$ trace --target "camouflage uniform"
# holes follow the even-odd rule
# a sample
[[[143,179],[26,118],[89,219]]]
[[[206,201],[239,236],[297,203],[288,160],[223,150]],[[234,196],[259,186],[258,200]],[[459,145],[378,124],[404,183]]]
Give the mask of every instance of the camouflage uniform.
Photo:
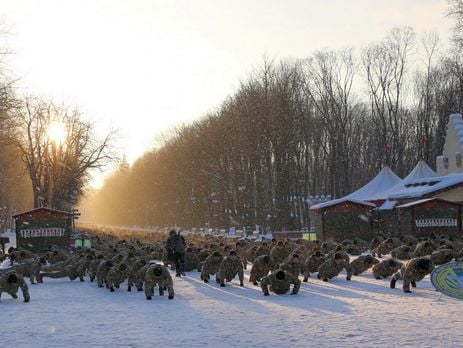
[[[97,268],[100,262],[103,260],[104,256],[101,254],[99,254],[99,255],[90,261],[89,262],[87,271],[91,282],[93,282],[96,276]]]
[[[387,278],[387,277],[391,276],[395,273],[402,267],[403,263],[399,261],[398,261],[391,258],[384,260],[377,264],[373,266],[372,271],[372,273],[375,279]]]
[[[373,256],[377,256],[379,258],[383,257],[382,256],[382,255],[389,254],[392,250],[401,245],[401,242],[392,238],[388,238],[379,244],[372,252]]]
[[[225,286],[225,282],[230,282],[237,274],[240,282],[240,286],[244,286],[243,279],[244,281],[244,275],[243,266],[241,261],[234,250],[229,252],[229,256],[224,259],[221,263],[218,271],[216,275],[217,280],[218,284],[220,281],[220,286],[223,287]]]
[[[378,247],[384,240],[381,236],[377,236],[372,239],[369,244],[369,250],[372,251]]]
[[[302,273],[303,265],[303,264],[299,258],[299,254],[292,254],[294,255],[290,255],[280,266],[280,269],[282,269],[291,273],[296,277],[297,277]]]
[[[284,245],[283,241],[279,240],[277,243],[270,251],[270,255],[272,264],[275,269],[282,263],[283,263],[285,259],[289,256],[289,251]]]
[[[110,268],[114,266],[114,262],[111,260],[103,260],[98,264],[96,274],[97,283],[98,287],[103,287],[103,284],[106,283],[106,278],[108,271],[109,273]]]
[[[31,284],[35,284],[34,280],[41,282],[39,275],[42,268],[46,263],[45,258],[41,257],[33,260],[17,264],[13,264],[12,268],[7,270],[13,270],[24,277],[29,277]]]
[[[357,276],[364,272],[373,266],[379,263],[379,260],[370,255],[365,255],[367,256],[360,256],[356,259],[351,262],[350,265],[351,266],[353,275]]]
[[[168,298],[173,300],[174,296],[173,281],[171,276],[168,270],[165,266],[157,264],[151,264],[147,269],[144,279],[144,283],[145,295],[147,300],[151,300],[154,293],[154,287],[157,285],[159,289],[159,295],[162,296],[164,295],[164,288],[168,288],[167,289],[169,295]]]
[[[238,256],[241,260],[242,261],[244,270],[248,269],[247,268],[248,261],[247,256],[245,245],[238,241],[235,245],[235,251],[237,252]]]
[[[319,268],[317,277],[323,281],[327,281],[332,278],[336,276],[345,268],[347,272],[346,280],[350,280],[352,275],[352,271],[349,262],[345,261],[342,257],[342,253],[335,253],[334,257],[330,258],[322,264]]]
[[[66,266],[60,270],[56,271],[42,271],[37,278],[37,282],[42,282],[43,277],[58,278],[69,277],[71,281],[76,280],[74,279],[79,278],[81,282],[83,282],[87,267],[91,259],[90,255],[86,256],[82,255],[77,262]]]
[[[326,258],[320,250],[316,250],[313,254],[308,257],[303,264],[302,269],[302,271],[304,276],[303,281],[307,283],[309,276],[310,278],[310,273],[314,273],[318,271],[319,267],[326,261]]]
[[[53,250],[49,252],[46,255],[47,260],[52,264],[54,264],[61,261],[64,261],[70,257],[63,251],[61,250]]]
[[[420,257],[433,254],[431,253],[436,250],[436,247],[433,242],[426,240],[428,241],[422,241],[417,244],[413,253],[412,256],[414,258]]]
[[[114,287],[119,288],[121,283],[124,282],[128,275],[129,270],[129,266],[125,261],[114,266],[109,270],[107,275],[106,278],[106,283],[111,292],[115,292]]]
[[[269,287],[270,285],[270,290],[276,294],[282,294],[287,293],[290,289],[291,284],[293,284],[292,294],[297,294],[301,285],[301,281],[296,277],[289,272],[282,270],[277,270],[277,271],[266,276],[262,278],[261,285],[262,290],[265,296],[269,296]]]
[[[136,261],[135,262],[130,269],[128,275],[128,291],[131,291],[132,286],[136,286],[138,291],[142,291],[143,277],[140,279],[138,275],[139,271],[145,266],[147,265],[147,261],[145,259],[141,258]]]
[[[338,253],[340,254],[342,259],[347,262],[350,262],[350,257],[343,249],[341,245],[337,245],[335,249],[328,253],[326,257],[327,259],[332,258],[333,258],[336,253]]]
[[[18,288],[21,288],[23,294],[24,302],[30,302],[30,297],[28,287],[23,277],[19,274],[13,271],[11,271],[4,274],[0,277],[0,298],[3,291],[12,296],[15,300],[18,296],[17,295]]]
[[[258,285],[257,281],[260,281],[262,277],[267,276],[271,269],[271,264],[270,259],[268,255],[263,255],[258,257],[254,260],[250,273],[249,282],[251,282],[255,285]]]
[[[439,265],[447,263],[451,261],[455,256],[455,251],[451,249],[437,249],[436,251],[432,252],[431,257],[430,255],[431,260],[434,265]]]
[[[195,252],[190,247],[186,249],[185,258],[185,270],[186,272],[190,272],[198,268],[198,262],[199,264],[198,258]]]
[[[413,249],[411,246],[407,245],[402,245],[398,247],[393,249],[390,253],[391,257],[396,259],[403,260],[409,260],[411,257],[413,253]]]
[[[400,270],[393,275],[390,282],[390,287],[395,289],[396,281],[402,279],[403,281],[403,291],[410,294],[410,283],[414,287],[416,287],[416,283],[432,272],[434,266],[429,256],[414,258],[408,261],[402,266]]]
[[[207,257],[202,266],[201,275],[201,279],[206,283],[209,281],[210,275],[213,275],[217,273],[222,262],[223,258],[221,254],[217,251],[216,251]]]
[[[260,246],[259,245],[255,251],[255,256],[253,259],[257,258],[258,256],[265,255],[269,255],[270,253],[270,246],[266,243],[268,242],[262,242]]]
[[[198,263],[198,272],[201,272],[202,266],[202,265],[206,259],[211,253],[208,249],[202,249],[197,253]]]

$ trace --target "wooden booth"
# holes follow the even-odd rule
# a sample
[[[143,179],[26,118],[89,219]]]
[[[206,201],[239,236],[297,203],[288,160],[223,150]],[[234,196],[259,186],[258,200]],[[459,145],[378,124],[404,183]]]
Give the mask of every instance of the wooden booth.
[[[433,233],[440,235],[445,235],[449,237],[462,237],[462,203],[454,202],[438,198],[430,198],[411,202],[397,206],[401,235],[412,235],[416,237],[428,237]]]
[[[47,250],[50,246],[55,246],[68,249],[72,242],[71,238],[73,223],[73,214],[69,212],[61,211],[43,207],[18,214],[13,216],[15,227],[17,247],[35,252],[41,252]]]

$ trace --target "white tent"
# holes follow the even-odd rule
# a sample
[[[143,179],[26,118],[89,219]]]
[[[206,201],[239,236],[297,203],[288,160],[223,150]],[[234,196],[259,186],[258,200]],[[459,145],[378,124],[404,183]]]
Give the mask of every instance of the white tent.
[[[420,160],[412,171],[400,182],[392,187],[384,193],[387,196],[388,200],[383,203],[384,204],[377,209],[384,210],[393,209],[398,202],[398,201],[392,199],[396,198],[396,194],[405,190],[410,184],[419,180],[429,179],[437,177],[437,173],[432,170],[423,160]]]
[[[367,205],[375,207],[375,205],[367,201],[387,199],[387,192],[394,186],[401,182],[403,180],[395,174],[387,165],[378,173],[378,175],[365,185],[359,189],[348,195],[341,198],[318,204],[311,207],[311,210],[321,209],[341,203],[350,201],[359,204]]]

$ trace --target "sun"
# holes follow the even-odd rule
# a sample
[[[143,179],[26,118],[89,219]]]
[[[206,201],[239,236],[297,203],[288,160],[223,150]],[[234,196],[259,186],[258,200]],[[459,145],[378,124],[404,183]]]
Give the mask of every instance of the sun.
[[[53,142],[57,144],[61,144],[65,141],[66,137],[66,133],[65,126],[62,122],[58,121],[53,121],[49,124],[47,132],[49,139]]]

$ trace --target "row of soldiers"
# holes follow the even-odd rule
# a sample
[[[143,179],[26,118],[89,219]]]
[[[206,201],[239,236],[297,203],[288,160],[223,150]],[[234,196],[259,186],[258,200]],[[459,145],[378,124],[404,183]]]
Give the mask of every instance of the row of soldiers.
[[[244,286],[244,274],[243,270],[247,268],[249,259],[253,261],[249,281],[255,285],[260,285],[265,295],[269,293],[269,288],[276,293],[286,293],[293,284],[293,294],[297,294],[300,286],[299,275],[306,283],[311,273],[316,273],[319,279],[327,281],[345,270],[349,280],[371,268],[373,276],[378,279],[392,276],[390,286],[394,288],[397,280],[404,279],[403,287],[406,292],[433,269],[434,265],[445,263],[453,259],[460,260],[462,256],[462,242],[443,237],[420,240],[411,237],[391,238],[377,237],[369,243],[358,239],[346,240],[341,243],[299,240],[295,241],[272,240],[257,243],[189,235],[185,256],[185,271],[189,272],[196,269],[201,273],[200,278],[207,284],[212,275],[216,275],[216,282],[221,286],[238,276],[240,286]],[[69,277],[72,281],[78,278],[83,282],[85,274],[100,287],[105,287],[114,292],[126,280],[128,292],[135,286],[139,292],[145,290],[146,299],[152,299],[156,285],[161,296],[167,290],[170,299],[174,297],[173,283],[168,267],[172,262],[168,257],[165,245],[161,242],[150,244],[139,241],[120,241],[94,236],[94,248],[87,250],[75,250],[71,253],[55,248],[41,255],[32,255],[29,251],[9,249],[7,259],[13,266],[0,272],[0,291],[16,294],[19,287],[23,290],[24,298],[30,298],[27,287],[23,277],[29,277],[31,284],[42,283],[45,277],[56,278]],[[371,250],[369,255],[361,255],[350,262],[351,255],[364,254]],[[380,261],[375,256],[381,257],[389,253],[392,257]],[[163,265],[150,262],[152,260],[163,260]],[[8,278],[13,273],[15,277]]]

